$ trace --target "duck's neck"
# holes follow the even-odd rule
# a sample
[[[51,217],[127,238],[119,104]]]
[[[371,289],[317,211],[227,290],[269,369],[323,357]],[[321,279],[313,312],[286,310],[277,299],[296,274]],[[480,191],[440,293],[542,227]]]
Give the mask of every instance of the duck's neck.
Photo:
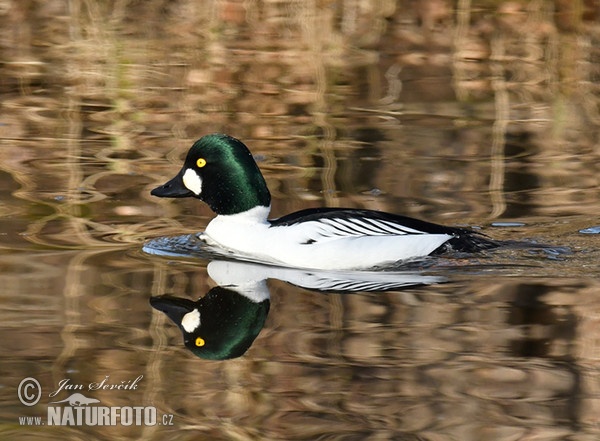
[[[241,164],[235,163],[224,173],[211,172],[213,175],[208,175],[209,171],[207,170],[207,177],[203,183],[200,198],[206,202],[217,215],[234,215],[244,213],[258,206],[269,207],[271,202],[271,197],[265,181],[257,166],[250,157],[252,163]]]
[[[270,212],[270,206],[265,206],[259,205],[245,211],[233,214],[221,214],[217,216],[220,219],[230,221],[255,224],[256,223],[263,223],[267,222],[267,219]]]

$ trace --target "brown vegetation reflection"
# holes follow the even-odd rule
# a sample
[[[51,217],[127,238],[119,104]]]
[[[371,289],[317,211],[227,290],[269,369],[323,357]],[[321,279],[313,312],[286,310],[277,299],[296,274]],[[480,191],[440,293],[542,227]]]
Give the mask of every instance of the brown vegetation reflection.
[[[599,435],[597,255],[588,250],[596,237],[577,235],[577,229],[599,224],[600,6],[597,1],[387,0],[150,1],[0,0],[0,263],[3,388],[2,439],[77,439],[91,435],[99,439],[425,439],[436,440],[597,439]],[[495,220],[520,220],[535,226],[526,232],[508,228],[491,231],[498,239],[529,233],[583,252],[569,262],[556,262],[537,279],[534,270],[516,269],[506,279],[483,273],[452,284],[398,293],[343,296],[311,293],[272,281],[272,313],[248,356],[226,363],[199,362],[174,344],[182,337],[147,306],[150,294],[202,295],[211,288],[205,270],[140,256],[139,244],[148,237],[202,230],[212,213],[198,201],[160,201],[150,198],[149,189],[172,175],[193,139],[217,130],[245,140],[257,158],[274,196],[273,215],[311,206],[350,206],[393,211],[442,223],[480,225]],[[135,427],[31,428],[15,426],[17,415],[43,415],[45,407],[23,408],[15,397],[15,383],[28,374],[49,386],[68,376],[86,384],[109,375],[122,378],[144,374],[143,390],[130,394],[106,392],[96,395],[106,405],[153,405],[175,416],[175,427]]]

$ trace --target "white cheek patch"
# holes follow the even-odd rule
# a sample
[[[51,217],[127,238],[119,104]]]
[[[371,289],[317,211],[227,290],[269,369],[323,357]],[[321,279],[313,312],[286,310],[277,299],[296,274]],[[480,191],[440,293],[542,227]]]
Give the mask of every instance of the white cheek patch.
[[[181,324],[183,328],[186,332],[191,333],[195,331],[200,325],[200,313],[198,309],[195,309],[190,312],[184,315],[182,319]]]
[[[184,174],[182,178],[184,184],[186,188],[193,192],[197,196],[201,194],[202,188],[202,180],[198,174],[192,169],[187,169]]]

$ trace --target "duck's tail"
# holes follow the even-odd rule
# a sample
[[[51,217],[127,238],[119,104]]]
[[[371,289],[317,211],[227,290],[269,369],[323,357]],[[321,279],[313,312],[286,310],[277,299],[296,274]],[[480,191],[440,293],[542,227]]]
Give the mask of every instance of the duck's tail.
[[[437,255],[450,252],[457,252],[472,253],[501,248],[526,249],[556,249],[556,246],[538,243],[531,241],[505,240],[493,240],[482,234],[467,230],[459,230],[455,237],[449,240],[431,254]]]
[[[442,252],[453,251],[471,253],[498,248],[505,244],[501,241],[493,240],[483,235],[466,230],[464,230],[443,245],[446,246],[446,250],[442,250]]]

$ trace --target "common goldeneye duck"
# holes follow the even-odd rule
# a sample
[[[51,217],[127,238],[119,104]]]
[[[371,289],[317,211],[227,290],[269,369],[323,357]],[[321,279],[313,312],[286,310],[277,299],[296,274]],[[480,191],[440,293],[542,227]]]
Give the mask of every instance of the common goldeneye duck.
[[[466,229],[443,226],[395,214],[363,209],[320,208],[303,210],[269,221],[271,197],[265,181],[249,149],[239,140],[224,134],[209,134],[196,141],[189,151],[182,168],[173,179],[151,191],[153,196],[174,198],[194,197],[204,201],[217,215],[199,236],[206,244],[225,251],[240,259],[300,268],[325,269],[367,269],[385,266],[446,251],[473,252],[497,247],[498,243]]]

